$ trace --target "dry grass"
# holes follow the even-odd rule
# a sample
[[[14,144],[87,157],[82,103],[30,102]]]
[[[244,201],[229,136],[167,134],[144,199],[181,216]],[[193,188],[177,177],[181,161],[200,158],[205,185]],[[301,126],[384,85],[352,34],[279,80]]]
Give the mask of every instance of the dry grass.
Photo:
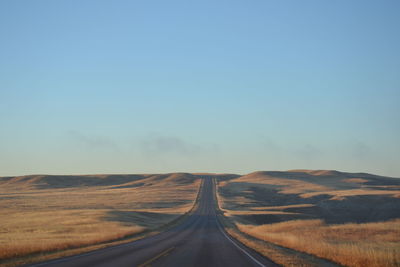
[[[308,257],[305,258],[298,254],[291,251],[280,248],[272,244],[263,242],[259,240],[251,239],[247,237],[241,233],[232,229],[226,229],[229,234],[239,241],[244,244],[248,247],[252,248],[273,261],[278,264],[287,267],[313,267],[322,266],[320,262],[316,262]],[[329,266],[324,264],[323,266]]]
[[[292,205],[276,206],[254,207],[250,207],[251,210],[268,210],[266,211],[273,210],[281,210],[293,208],[305,208],[312,207],[315,205],[311,204],[296,204]]]
[[[225,216],[242,215],[295,215],[300,213],[288,212],[281,211],[271,210],[273,211],[267,210],[248,210],[250,211],[242,210],[232,210],[228,211],[225,211],[224,214]]]
[[[87,210],[72,211],[68,210],[56,211],[29,212],[17,214],[0,214],[2,221],[0,228],[0,259],[16,257],[39,252],[44,252],[74,248],[90,245],[120,238],[142,232],[146,228],[139,226],[125,226],[115,222],[108,222],[101,220],[104,214],[104,210],[95,211]]]
[[[330,187],[308,182],[300,180],[289,179],[285,178],[270,176],[272,175],[254,173],[252,174],[246,175],[234,180],[234,182],[243,182],[260,184],[271,185],[277,185],[282,187],[279,193],[286,194],[295,194],[309,192],[329,191],[331,189]]]
[[[261,241],[269,242],[295,250],[310,254],[348,266],[400,266],[400,219],[400,179],[385,177],[362,173],[345,173],[334,171],[318,171],[298,170],[287,172],[257,172],[218,183],[218,202],[227,219],[243,233],[247,234]],[[265,251],[260,244],[253,247],[260,252]],[[282,261],[285,266],[293,264]]]
[[[368,196],[375,195],[386,195],[398,198],[400,198],[400,190],[387,190],[367,189],[351,189],[347,190],[336,190],[324,191],[308,193],[300,194],[300,197],[305,198],[309,198],[314,197],[320,195],[329,195],[333,197],[333,199],[344,199],[345,197],[352,196],[359,196],[364,195]]]
[[[330,225],[326,225],[320,220],[298,220],[266,225],[255,226],[251,225],[237,225],[240,231],[260,239],[281,245],[290,248],[308,253],[334,261],[343,265],[360,267],[369,266],[400,266],[400,257],[399,253],[400,245],[400,220],[395,220],[386,222],[358,224]]]
[[[171,174],[169,175],[144,175],[131,181],[116,176],[109,180],[106,176],[91,176],[85,185],[71,185],[66,177],[60,177],[50,178],[45,176],[35,177],[17,177],[13,179],[0,179],[0,260],[18,257],[34,253],[62,250],[80,247],[118,239],[136,234],[162,226],[190,210],[196,198],[201,180],[188,174]],[[79,178],[74,177],[76,182],[80,182]],[[81,181],[85,181],[87,177],[83,177]]]
[[[364,183],[368,182],[368,180],[360,178],[350,178],[349,179],[345,179],[341,180],[344,182],[351,183]]]
[[[248,247],[253,249],[266,257],[270,259],[274,262],[282,266],[289,267],[308,267],[327,266],[325,267],[336,266],[328,262],[311,256],[307,254],[301,253],[294,250],[286,249],[269,242],[264,242],[263,240],[256,238],[252,238],[251,235],[245,234],[238,230],[239,229],[232,224],[232,220],[225,216],[219,215],[220,220],[224,226],[225,230],[233,237]],[[217,202],[217,209],[221,210],[220,208],[221,198],[220,194],[216,194]],[[295,206],[304,206],[302,205],[292,205]],[[278,207],[271,207],[272,209]],[[259,208],[265,208],[264,206]],[[226,215],[226,211],[224,214]]]

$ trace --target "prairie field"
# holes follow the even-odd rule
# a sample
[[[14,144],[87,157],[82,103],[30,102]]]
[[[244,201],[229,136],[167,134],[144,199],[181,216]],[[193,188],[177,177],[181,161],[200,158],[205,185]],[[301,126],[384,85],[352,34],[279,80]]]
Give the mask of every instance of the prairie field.
[[[400,261],[400,256],[398,253],[400,249],[400,219],[385,222],[356,224],[346,223],[348,224],[327,225],[321,220],[296,220],[256,226],[250,225],[237,224],[240,231],[257,238],[263,240],[328,259],[346,266],[396,266]]]
[[[250,241],[242,236],[243,242],[249,245],[256,240],[262,241],[308,254],[345,266],[400,266],[400,179],[396,178],[384,177],[363,173],[347,173],[335,171],[320,171],[297,170],[285,172],[256,172],[236,178],[218,182],[218,198],[219,206],[225,217],[234,227],[236,231],[254,239]],[[277,262],[285,266],[296,266],[293,262],[278,259]],[[261,252],[258,245],[255,249]]]
[[[9,259],[33,254],[77,248],[115,240],[156,229],[172,221],[190,210],[194,204],[201,182],[201,176],[184,173],[174,173],[170,174],[144,175],[98,175],[76,176],[59,176],[39,175],[16,177],[0,177],[0,262]]]

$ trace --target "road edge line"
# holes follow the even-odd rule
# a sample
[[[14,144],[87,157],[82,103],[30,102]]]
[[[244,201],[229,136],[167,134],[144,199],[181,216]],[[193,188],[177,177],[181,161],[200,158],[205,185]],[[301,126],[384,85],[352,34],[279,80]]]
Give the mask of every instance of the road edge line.
[[[257,264],[258,264],[259,266],[266,267],[265,265],[260,262],[251,255],[246,250],[241,247],[227,235],[222,226],[217,213],[216,216],[218,228],[227,239],[233,244],[241,251]],[[217,209],[219,209],[218,200],[216,195],[217,193],[216,182],[215,178],[212,179],[213,183],[213,187],[214,195],[213,193],[214,202],[217,207]]]
[[[219,221],[217,217],[218,225],[218,227],[219,229],[228,240],[232,243],[240,250],[244,253],[251,259],[256,263],[261,266],[263,267],[267,267],[265,265],[260,262],[251,255],[245,250],[242,248],[226,234],[224,230],[222,229]]]

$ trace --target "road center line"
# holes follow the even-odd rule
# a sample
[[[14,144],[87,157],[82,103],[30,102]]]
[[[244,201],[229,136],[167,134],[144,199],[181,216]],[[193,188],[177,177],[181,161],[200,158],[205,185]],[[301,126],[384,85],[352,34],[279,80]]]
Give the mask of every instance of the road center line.
[[[176,247],[170,247],[154,257],[148,260],[142,264],[138,265],[138,267],[143,267],[148,266],[153,262],[162,257],[166,255]]]

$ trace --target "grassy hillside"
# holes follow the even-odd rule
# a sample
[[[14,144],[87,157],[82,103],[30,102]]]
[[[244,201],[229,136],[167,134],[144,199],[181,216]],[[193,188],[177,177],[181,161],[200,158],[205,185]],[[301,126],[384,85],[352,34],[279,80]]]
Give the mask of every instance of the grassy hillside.
[[[181,173],[122,175],[88,175],[74,176],[36,175],[13,177],[0,177],[0,264],[6,265],[66,255],[92,249],[125,237],[133,237],[167,224],[191,209],[196,198],[202,179],[214,177],[218,182],[218,202],[225,216],[245,238],[240,239],[270,257],[270,247],[274,244],[321,257],[348,266],[398,266],[400,246],[400,179],[361,173],[348,173],[333,171],[294,170],[286,172],[255,172],[243,176],[232,174]],[[281,264],[288,266],[310,266],[307,258],[301,260],[301,255],[290,258],[283,254]],[[321,266],[321,260],[313,265]]]
[[[95,175],[73,176],[36,175],[16,177],[0,177],[0,263],[12,258],[16,258],[31,254],[68,249],[91,245],[109,241],[136,234],[162,226],[190,210],[195,200],[201,181],[201,175],[197,175],[185,173],[170,173],[172,174],[120,175]]]
[[[400,179],[380,176],[363,173],[347,173],[335,171],[323,171],[296,170],[285,172],[256,172],[236,178],[219,182],[218,190],[220,207],[229,220],[233,222],[240,231],[258,239],[263,240],[328,259],[347,266],[394,266],[400,264],[399,254],[400,250],[400,186]]]

